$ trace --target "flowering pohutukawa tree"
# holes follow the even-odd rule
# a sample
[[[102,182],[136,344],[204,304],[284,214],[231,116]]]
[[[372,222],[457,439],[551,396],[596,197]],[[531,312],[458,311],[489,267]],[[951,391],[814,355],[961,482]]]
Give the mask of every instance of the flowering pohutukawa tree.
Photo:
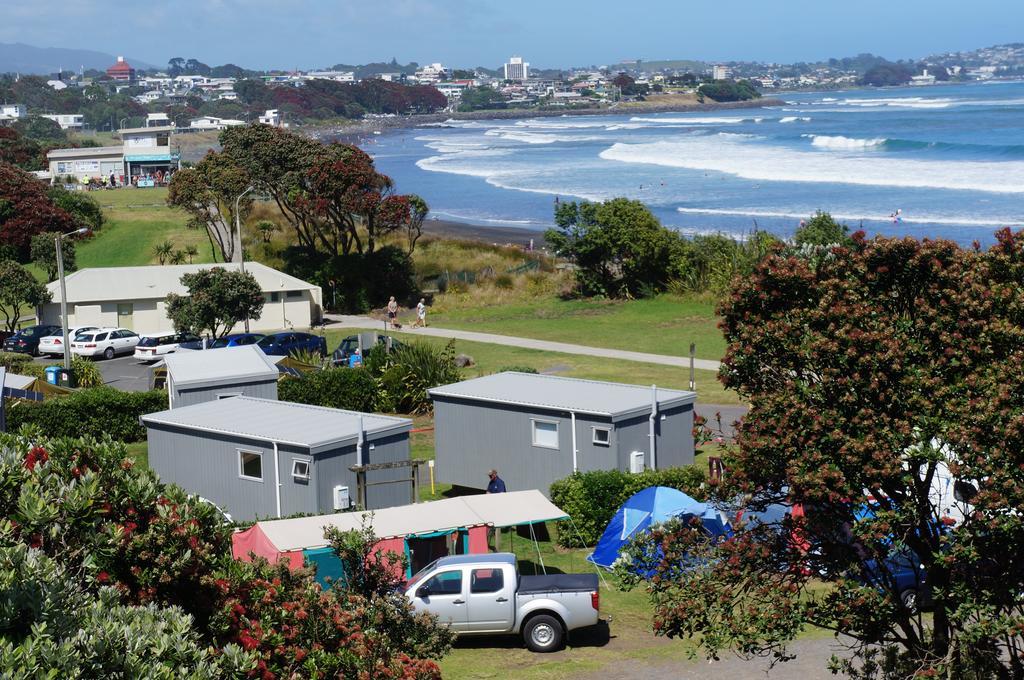
[[[668,636],[698,636],[709,657],[727,649],[784,658],[786,645],[808,624],[838,632],[852,646],[852,657],[833,660],[833,667],[858,677],[1023,678],[1024,518],[1024,249],[1024,235],[1005,230],[990,250],[964,250],[952,242],[853,238],[849,245],[773,250],[747,280],[738,281],[720,308],[728,347],[721,378],[750,404],[735,446],[725,454],[726,475],[714,491],[721,504],[744,509],[731,538],[714,544],[694,524],[666,524],[632,547],[627,559],[640,559],[655,606],[655,629]],[[773,505],[782,520],[748,521]]]

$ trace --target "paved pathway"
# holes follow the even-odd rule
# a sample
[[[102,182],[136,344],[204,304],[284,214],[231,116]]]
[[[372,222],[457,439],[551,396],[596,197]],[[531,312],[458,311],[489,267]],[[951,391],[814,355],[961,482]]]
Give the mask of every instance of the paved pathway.
[[[437,337],[452,338],[476,342],[496,344],[531,349],[657,364],[676,367],[689,368],[689,358],[605,348],[479,332],[447,329],[430,326],[423,328],[414,328],[407,325],[400,329],[404,332]],[[367,316],[325,315],[328,320],[334,322],[328,327],[335,328],[356,328],[383,329],[383,322]],[[696,369],[718,371],[721,362],[695,358],[694,365]]]

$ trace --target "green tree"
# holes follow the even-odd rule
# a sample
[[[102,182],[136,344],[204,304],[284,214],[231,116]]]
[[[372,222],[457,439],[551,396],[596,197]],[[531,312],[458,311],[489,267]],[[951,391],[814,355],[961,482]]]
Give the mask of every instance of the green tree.
[[[188,260],[188,264],[192,264],[194,257],[198,256],[199,252],[198,247],[193,244],[189,244],[184,248],[184,253]]]
[[[839,245],[850,245],[852,240],[849,234],[849,228],[844,224],[840,224],[827,212],[817,211],[809,220],[802,221],[794,236],[794,243],[799,246],[808,245],[818,246]]]
[[[32,261],[46,271],[48,281],[56,281],[58,274],[58,265],[56,256],[55,233],[47,232],[33,236],[31,242],[30,256]],[[62,246],[63,263],[65,272],[69,273],[77,270],[75,245],[73,240],[64,239]]]
[[[53,186],[46,192],[52,203],[78,220],[81,225],[93,231],[99,230],[103,225],[105,218],[99,202],[87,192],[81,191],[69,191],[60,186]]]
[[[574,202],[560,203],[555,210],[555,221],[558,228],[547,231],[545,237],[557,254],[573,261],[577,265],[576,278],[582,295],[632,298],[648,296],[664,289],[669,280],[673,255],[678,239],[676,234],[662,226],[655,216],[639,201],[618,198],[602,203]]]
[[[724,102],[747,101],[760,98],[761,94],[754,83],[748,80],[733,81],[729,80],[716,80],[701,84],[697,90],[699,95],[710,98],[716,102]]]
[[[833,668],[855,678],[949,677],[970,679],[1024,677],[1020,654],[1024,571],[1017,556],[1024,541],[1024,429],[1024,288],[1024,234],[1002,230],[990,251],[964,250],[952,242],[856,237],[822,257],[807,258],[797,251],[775,250],[748,278],[739,280],[721,309],[727,346],[722,381],[750,404],[736,447],[724,454],[727,473],[713,491],[719,503],[758,511],[780,503],[795,509],[779,521],[734,524],[734,536],[714,544],[693,524],[660,527],[632,546],[627,554],[654,577],[644,582],[655,604],[655,629],[664,635],[696,638],[710,657],[729,647],[745,654],[784,655],[787,644],[808,624],[843,634],[853,641],[853,659],[835,659]],[[902,564],[917,568],[934,601],[930,616],[922,616],[893,572]]]
[[[12,127],[15,131],[25,138],[33,141],[57,144],[61,144],[67,142],[67,135],[57,122],[40,116],[29,116],[16,121]]]
[[[176,249],[170,256],[168,260],[169,264],[174,265],[180,265],[185,263],[187,256],[184,250]]]
[[[481,87],[465,88],[459,101],[459,111],[471,111],[483,109],[504,108],[507,104],[505,97],[500,93],[491,87],[487,86],[479,86]]]
[[[24,307],[37,307],[50,301],[52,295],[43,284],[37,281],[33,275],[25,268],[13,260],[0,260],[0,311],[4,316],[6,330],[11,333],[16,331]]]
[[[160,265],[165,265],[173,252],[174,246],[170,241],[166,240],[153,246],[153,254],[157,259]]]
[[[264,302],[264,296],[261,288],[251,273],[224,269],[220,267],[212,267],[198,272],[185,274],[181,278],[181,283],[190,291],[186,297],[171,293],[166,299],[167,313],[177,331],[190,331],[197,334],[208,332],[213,338],[219,338],[229,333],[234,326],[245,319],[259,320]]]
[[[186,168],[174,173],[168,191],[167,204],[182,209],[190,216],[190,226],[203,229],[207,235],[214,253],[219,253],[225,263],[234,260],[236,246],[235,229],[235,218],[244,220],[253,206],[251,192],[237,201],[239,215],[235,214],[236,201],[250,186],[249,174],[228,156],[215,152],[210,152],[192,168]]]

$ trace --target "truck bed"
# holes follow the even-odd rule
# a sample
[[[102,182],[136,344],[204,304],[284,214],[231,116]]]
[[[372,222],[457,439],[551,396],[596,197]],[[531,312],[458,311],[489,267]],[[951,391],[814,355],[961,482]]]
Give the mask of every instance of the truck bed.
[[[587,574],[556,574],[531,576],[521,575],[517,592],[521,595],[529,595],[541,593],[560,592],[571,592],[594,591],[598,590],[598,576],[595,572]]]

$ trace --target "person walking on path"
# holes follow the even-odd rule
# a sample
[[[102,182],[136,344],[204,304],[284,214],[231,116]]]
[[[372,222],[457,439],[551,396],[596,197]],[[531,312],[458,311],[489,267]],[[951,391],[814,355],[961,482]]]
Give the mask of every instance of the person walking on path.
[[[421,298],[416,307],[416,313],[417,317],[414,326],[422,328],[426,326],[425,320],[426,310],[425,299]]]
[[[398,328],[397,319],[398,305],[394,296],[391,296],[388,304],[387,305],[387,321],[393,329]]]
[[[487,493],[503,493],[507,491],[505,483],[498,475],[496,470],[493,469],[488,472],[490,482],[487,487]]]

